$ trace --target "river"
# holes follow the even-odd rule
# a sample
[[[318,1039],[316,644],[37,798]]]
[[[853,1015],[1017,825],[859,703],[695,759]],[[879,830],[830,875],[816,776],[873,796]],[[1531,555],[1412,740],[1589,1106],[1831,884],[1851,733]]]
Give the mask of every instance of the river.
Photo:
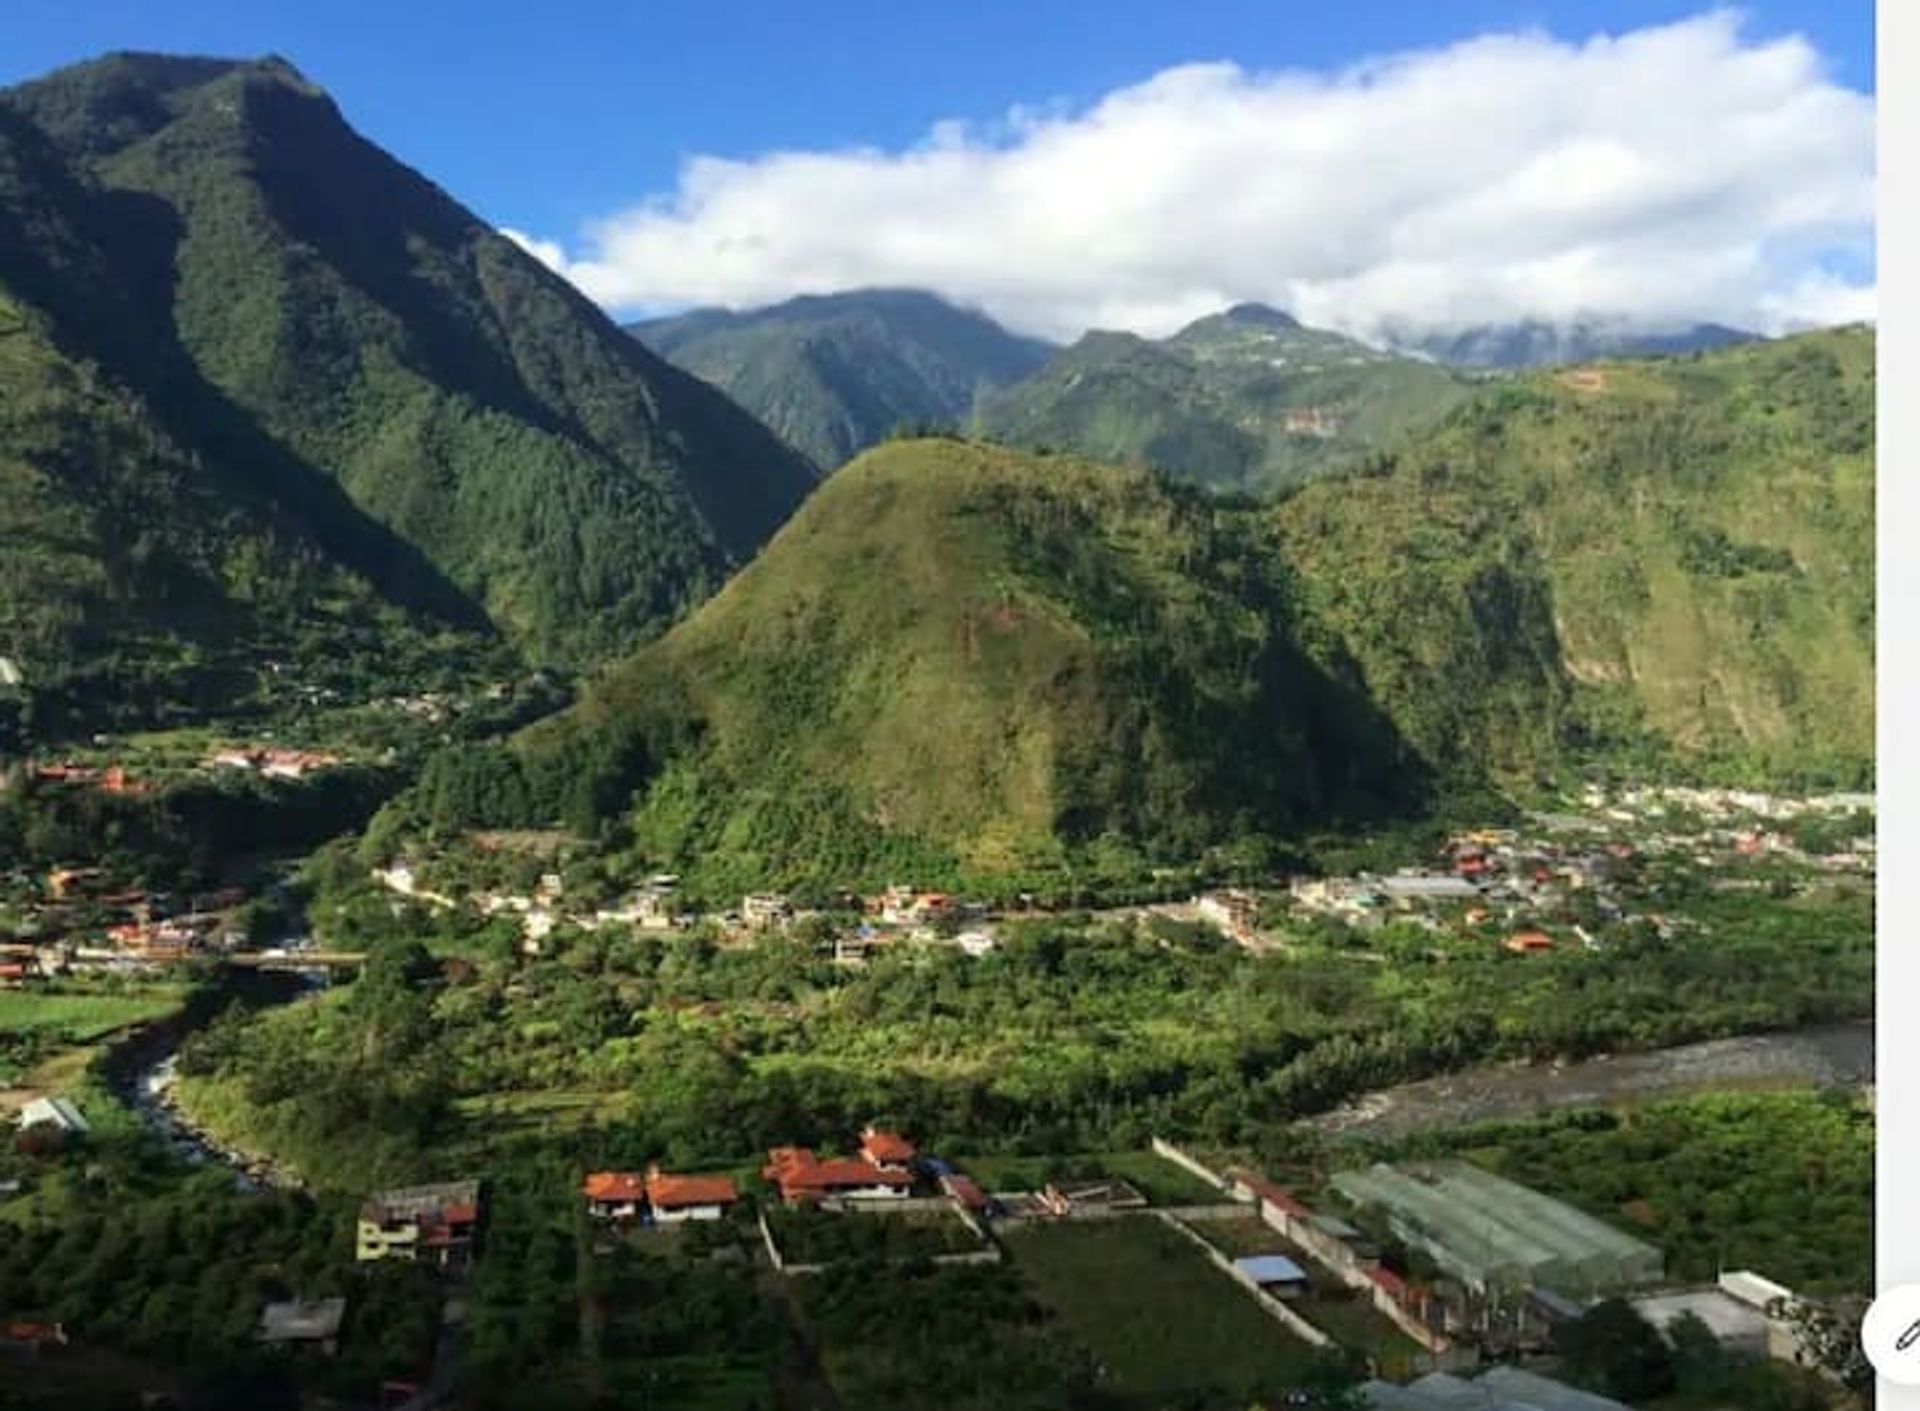
[[[1527,1117],[1561,1108],[1602,1105],[1711,1090],[1800,1086],[1859,1087],[1874,1082],[1874,1027],[1870,1020],[1781,1033],[1720,1039],[1644,1053],[1617,1055],[1568,1064],[1518,1064],[1474,1069],[1376,1091],[1302,1124],[1326,1134],[1390,1139],[1421,1130]]]
[[[231,1168],[240,1189],[299,1188],[300,1181],[266,1155],[229,1148],[186,1120],[172,1097],[178,1051],[188,1036],[223,1010],[226,1002],[244,989],[253,1008],[289,1002],[311,991],[314,982],[302,975],[229,975],[217,990],[196,998],[181,1014],[152,1025],[118,1045],[107,1055],[106,1076],[110,1086],[179,1159],[193,1165],[219,1163]]]

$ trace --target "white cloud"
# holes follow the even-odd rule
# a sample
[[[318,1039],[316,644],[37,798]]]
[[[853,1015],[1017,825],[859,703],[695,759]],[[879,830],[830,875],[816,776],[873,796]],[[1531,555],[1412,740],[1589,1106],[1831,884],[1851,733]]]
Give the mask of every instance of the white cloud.
[[[1387,324],[1454,325],[1522,317],[1605,317],[1654,324],[1706,318],[1768,329],[1872,312],[1872,279],[1831,274],[1836,257],[1870,270],[1874,206],[1874,101],[1834,83],[1804,39],[1748,40],[1737,13],[1718,11],[1678,24],[1570,43],[1541,33],[1501,34],[1368,62],[1345,71],[1252,73],[1225,62],[1174,67],[1084,108],[1017,108],[985,127],[943,121],[911,150],[776,151],[746,161],[699,156],[684,164],[677,190],[593,223],[574,256],[550,242],[513,237],[616,311],[689,304],[757,305],[800,293],[879,285],[926,286],[1022,329],[1067,338],[1096,325],[1159,334],[1231,301],[1262,299],[1311,322],[1369,334]]]

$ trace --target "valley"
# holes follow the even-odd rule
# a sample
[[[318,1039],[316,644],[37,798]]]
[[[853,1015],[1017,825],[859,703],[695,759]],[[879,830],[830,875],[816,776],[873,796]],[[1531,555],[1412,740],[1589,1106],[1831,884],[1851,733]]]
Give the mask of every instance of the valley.
[[[0,1411],[692,1408],[696,1411],[1391,1411],[1453,1377],[1528,1406],[1580,1386],[1610,1411],[1867,1411],[1859,1359],[1842,1355],[1871,1283],[1877,849],[1874,544],[1876,333],[1861,323],[1771,337],[1600,320],[1413,328],[1372,344],[1243,300],[1154,336],[1096,328],[1055,344],[917,288],[855,288],[618,323],[545,259],[359,133],[329,94],[289,62],[117,53],[0,90],[0,1119]]]

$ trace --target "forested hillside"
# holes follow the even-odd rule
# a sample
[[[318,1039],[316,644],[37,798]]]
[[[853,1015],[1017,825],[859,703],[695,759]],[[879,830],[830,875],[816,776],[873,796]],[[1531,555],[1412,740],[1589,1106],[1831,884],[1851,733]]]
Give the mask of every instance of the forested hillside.
[[[717,392],[647,353],[576,292],[421,177],[355,134],[326,95],[279,59],[245,63],[119,54],[6,91],[0,103],[38,127],[76,170],[69,187],[99,205],[103,280],[135,292],[123,310],[135,326],[115,331],[103,318],[74,329],[81,354],[102,357],[101,344],[176,345],[183,358],[151,391],[159,416],[216,407],[217,443],[195,449],[266,502],[314,508],[383,532],[393,561],[417,557],[414,573],[532,654],[579,662],[636,644],[672,622],[753,551],[811,488],[812,468]],[[62,218],[17,189],[15,220],[35,230]]]
[[[865,290],[820,296],[805,296],[766,308],[735,313],[712,309],[630,325],[630,332],[663,356],[721,388],[823,469],[831,470],[904,425],[958,426],[968,420],[978,394],[1016,382],[1039,368],[1053,350],[1048,344],[1009,333],[983,315],[955,307],[931,294],[913,290]]]
[[[982,434],[1017,446],[1067,449],[1098,458],[1150,467],[1218,491],[1265,494],[1352,462],[1360,455],[1432,422],[1471,390],[1464,378],[1425,361],[1380,352],[1344,336],[1303,326],[1289,316],[1262,305],[1241,305],[1191,324],[1170,338],[1156,341],[1124,333],[1092,332],[1055,357],[1041,372],[1002,393],[981,398],[973,426]]]

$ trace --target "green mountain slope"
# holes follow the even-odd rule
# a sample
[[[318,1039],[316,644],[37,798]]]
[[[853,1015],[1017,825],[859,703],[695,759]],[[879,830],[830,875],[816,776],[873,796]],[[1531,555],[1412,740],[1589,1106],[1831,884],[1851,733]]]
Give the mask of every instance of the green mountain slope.
[[[1772,783],[1795,776],[1859,783],[1871,777],[1873,753],[1873,333],[1855,327],[1677,359],[1612,364],[1521,379],[1477,400],[1364,475],[1310,486],[1271,513],[1275,548],[1296,570],[1306,615],[1411,743],[1444,770],[1466,762],[1520,780],[1584,756]]]
[[[171,291],[161,311],[192,375],[168,384],[216,399],[251,436],[224,447],[219,458],[269,500],[323,498],[312,478],[327,477],[352,509],[385,529],[527,651],[580,661],[633,645],[676,619],[763,541],[812,487],[812,469],[720,394],[648,354],[566,285],[422,178],[352,132],[326,95],[280,60],[244,63],[120,54],[8,90],[0,100],[41,128],[113,201],[112,272],[131,288]]]
[[[1339,466],[1435,419],[1471,391],[1459,376],[1420,360],[1381,353],[1340,335],[1303,327],[1288,316],[1262,306],[1242,305],[1195,323],[1167,340],[1151,341],[1129,334],[1091,333],[1053,359],[1039,374],[1003,392],[981,398],[973,424],[978,433],[1015,445],[1058,447],[1109,460],[1155,467],[1218,491],[1266,493]]]
[[[955,441],[891,441],[834,475],[754,563],[688,621],[637,657],[571,714],[537,729],[523,742],[531,758],[574,774],[590,740],[617,740],[654,770],[634,827],[640,845],[659,856],[791,881],[880,880],[895,866],[925,875],[1024,870],[1088,847],[1189,860],[1206,846],[1418,803],[1426,779],[1367,706],[1314,667],[1289,641],[1286,583],[1250,533],[1255,522],[1169,492],[1145,473]]]
[[[337,672],[405,656],[429,633],[473,617],[470,606],[325,486],[303,503],[266,503],[210,465],[200,448],[220,439],[220,409],[192,395],[193,380],[104,247],[113,216],[29,124],[0,108],[0,547],[0,677],[30,702],[36,728],[59,730],[79,723],[148,719],[246,693],[262,660],[301,655]]]
[[[822,468],[832,469],[904,425],[959,425],[968,417],[978,392],[1011,384],[1038,369],[1052,351],[1051,345],[1009,333],[984,316],[954,307],[931,294],[912,290],[862,290],[824,296],[804,296],[771,307],[737,313],[711,309],[629,325],[629,331],[659,354],[722,389]]]
[[[1258,508],[1230,507],[1137,470],[958,441],[891,442],[843,468],[729,587],[564,715],[531,730],[511,759],[447,761],[417,802],[427,817],[489,822],[487,798],[519,801],[520,817],[623,817],[640,852],[721,885],[1004,875],[1193,859],[1216,845],[1285,843],[1303,832],[1496,787],[1520,797],[1594,766],[1649,777],[1856,784],[1870,777],[1872,756],[1872,334],[1856,328],[1690,357],[1529,375],[1487,389],[1398,450]]]

